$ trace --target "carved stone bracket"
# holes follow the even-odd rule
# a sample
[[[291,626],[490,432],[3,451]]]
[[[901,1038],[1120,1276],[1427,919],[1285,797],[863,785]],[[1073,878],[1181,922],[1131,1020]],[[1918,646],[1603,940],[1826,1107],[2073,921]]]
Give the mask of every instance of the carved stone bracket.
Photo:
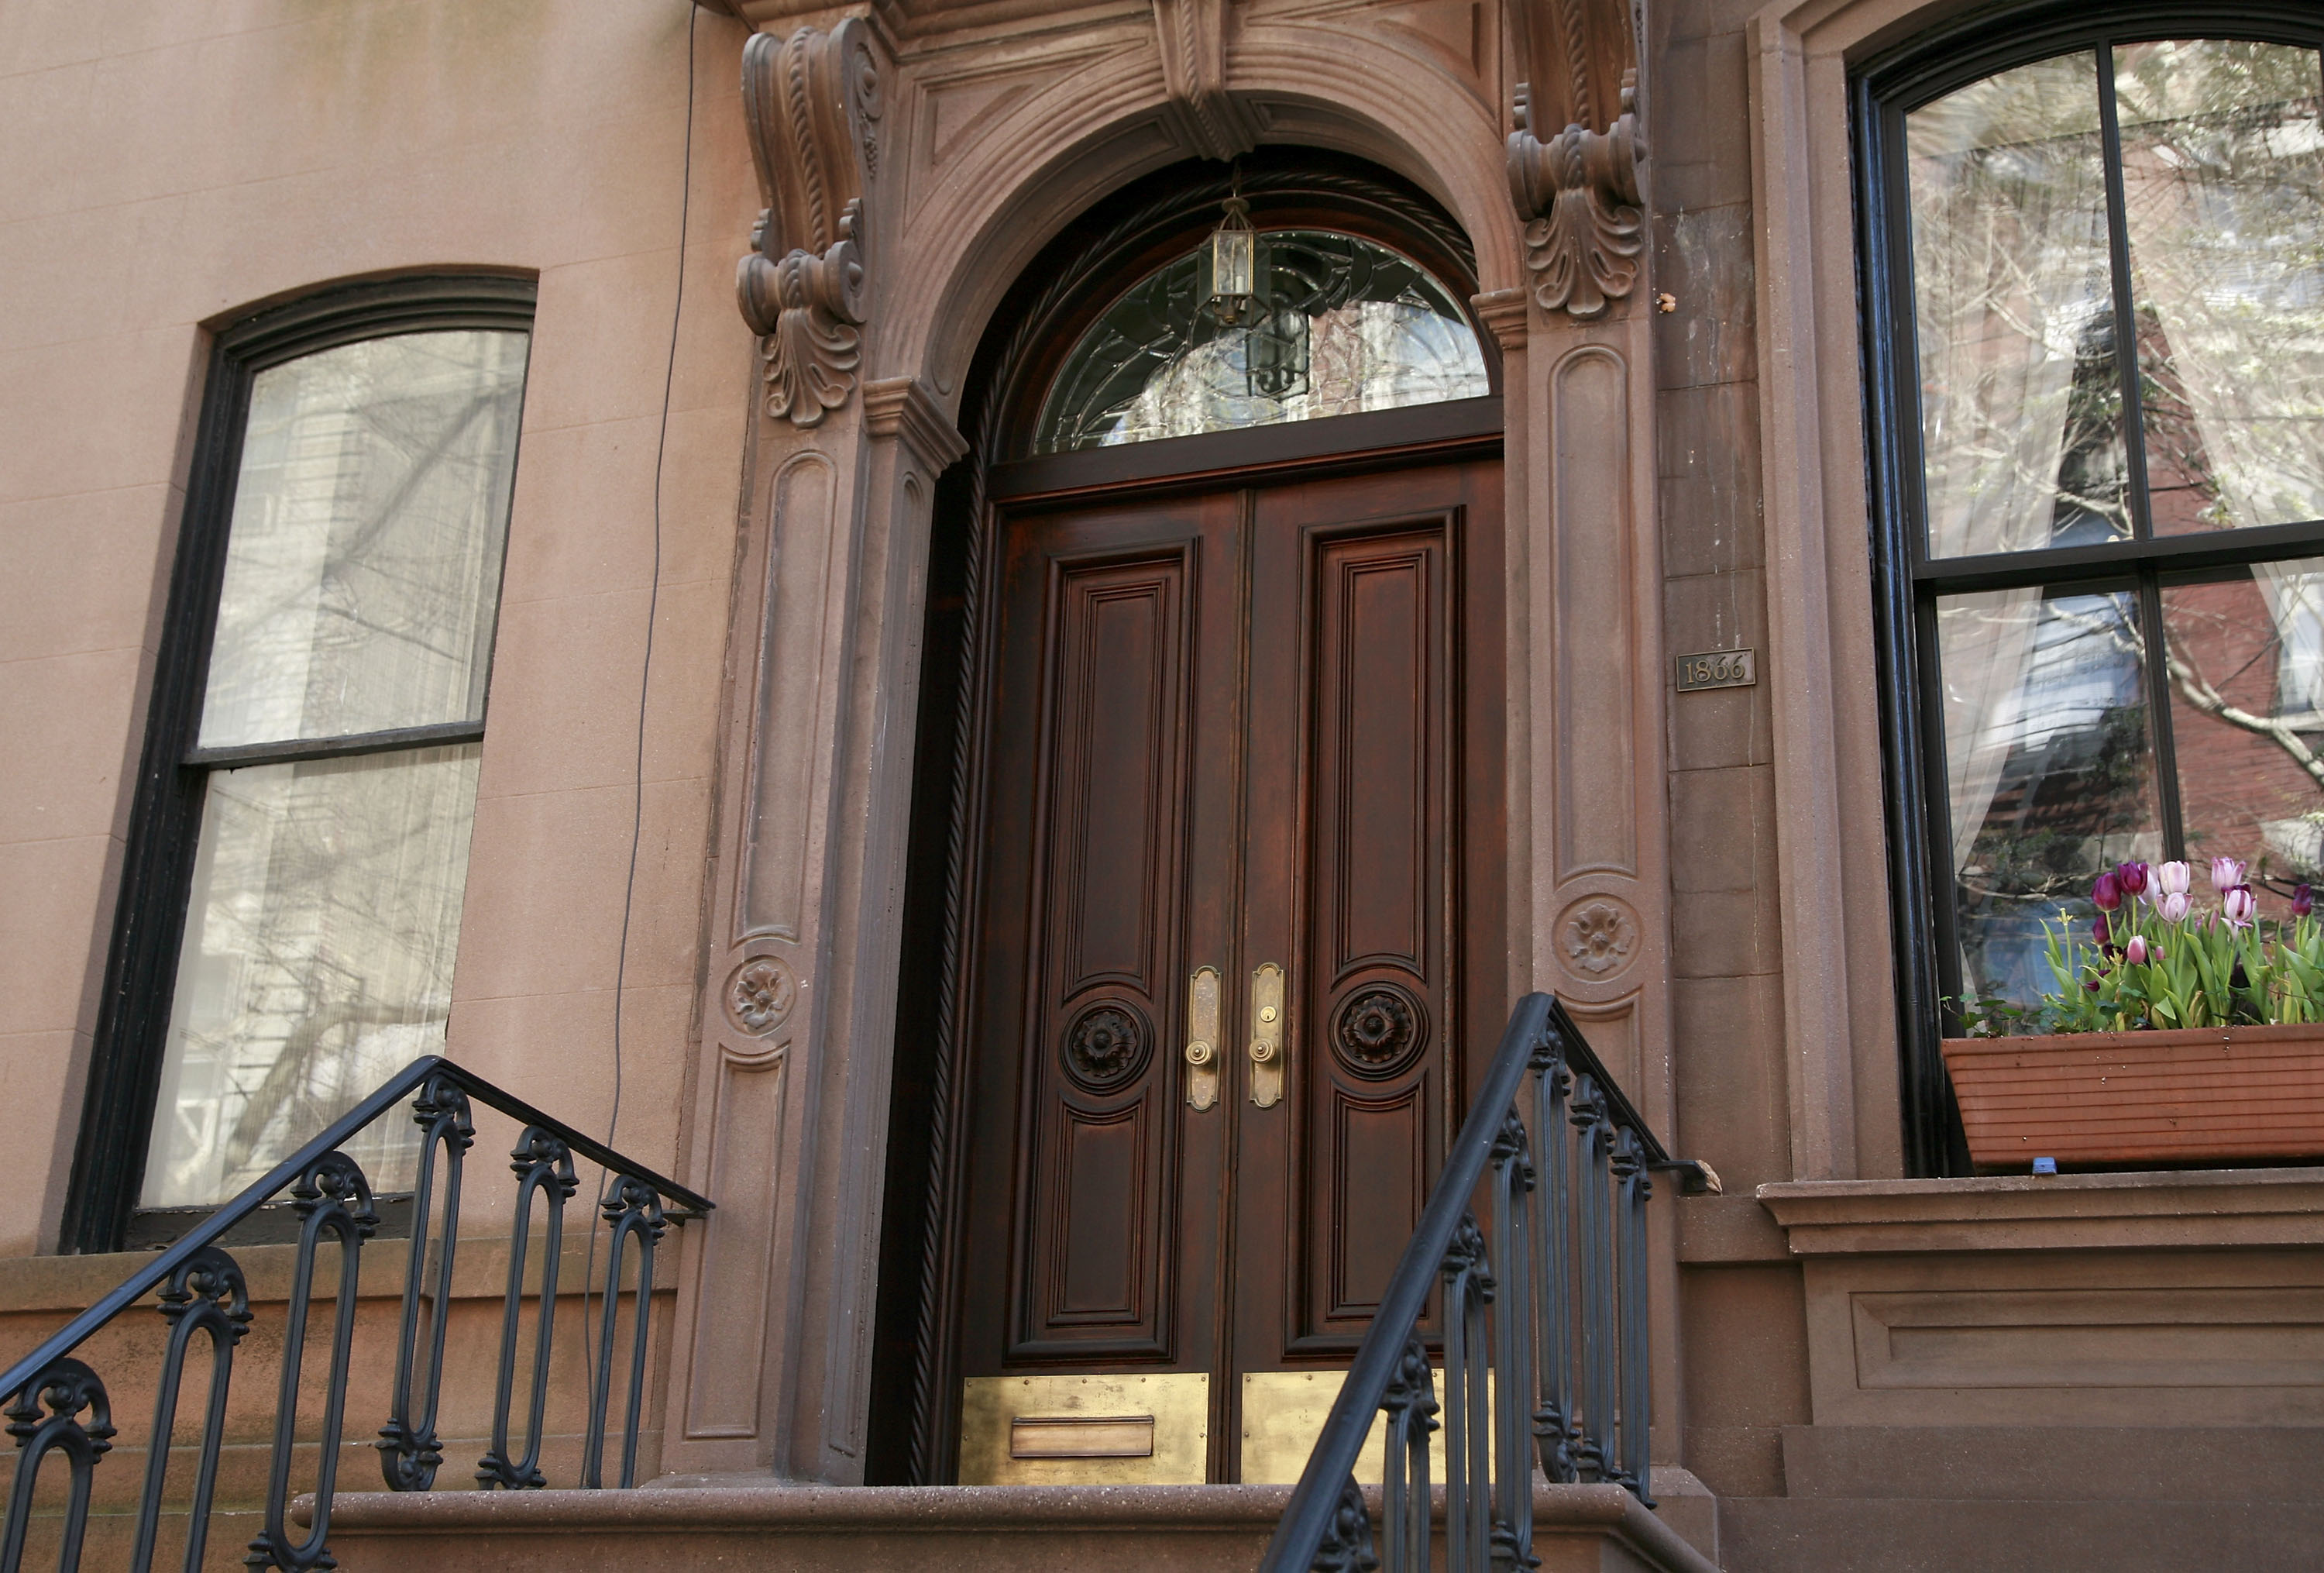
[[[1518,127],[1508,140],[1508,163],[1512,196],[1526,229],[1526,265],[1537,305],[1584,320],[1604,316],[1611,301],[1628,297],[1636,284],[1645,236],[1637,166],[1646,149],[1637,98],[1637,44],[1630,16],[1617,0],[1508,0],[1510,38],[1527,75],[1517,94]]]
[[[854,387],[862,328],[867,320],[868,187],[877,172],[881,83],[867,26],[860,18],[848,18],[826,33],[804,26],[785,39],[754,32],[742,51],[742,99],[750,138],[766,204],[752,232],[753,249],[739,264],[736,291],[742,314],[761,342],[768,415],[810,428],[846,401]]]
[[[1172,118],[1179,138],[1199,156],[1224,162],[1253,149],[1267,123],[1263,111],[1225,88],[1225,40],[1229,7],[1235,0],[1153,0],[1159,49]]]

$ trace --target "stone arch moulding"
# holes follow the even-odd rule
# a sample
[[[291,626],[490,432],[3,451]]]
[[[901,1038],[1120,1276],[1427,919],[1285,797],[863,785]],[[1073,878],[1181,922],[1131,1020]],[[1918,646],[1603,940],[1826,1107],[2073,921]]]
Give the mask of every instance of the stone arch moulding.
[[[715,865],[687,1126],[688,1178],[733,1185],[748,1167],[757,1202],[687,1237],[672,1330],[664,1469],[855,1483],[864,1478],[887,1122],[932,496],[937,477],[965,450],[953,421],[970,357],[1015,277],[1065,224],[1120,185],[1176,161],[1232,151],[1243,137],[1352,153],[1397,171],[1441,201],[1475,244],[1483,319],[1502,345],[1510,579],[1507,610],[1513,991],[1555,980],[1624,1012],[1623,1072],[1641,1108],[1667,1133],[1671,1110],[1660,605],[1644,255],[1582,252],[1568,294],[1553,308],[1529,260],[1527,225],[1570,232],[1512,199],[1508,107],[1529,60],[1552,48],[1569,61],[1527,116],[1583,149],[1587,191],[1553,167],[1536,189],[1601,227],[1589,191],[1635,190],[1639,92],[1631,78],[1632,131],[1618,133],[1622,75],[1635,68],[1632,23],[1618,0],[1470,0],[1472,43],[1454,48],[1414,0],[1346,0],[1282,15],[1244,0],[1155,0],[1151,7],[1093,5],[1072,29],[1038,31],[948,0],[887,0],[826,30],[788,27],[796,0],[730,0],[710,6],[771,29],[745,41],[743,117],[767,205],[737,281],[768,378],[752,424],[729,657]],[[1584,588],[1621,602],[1620,680],[1603,702],[1624,708],[1630,765],[1609,802],[1563,787],[1553,696],[1586,644]],[[1585,893],[1629,920],[1592,928],[1579,958],[1557,921]],[[1576,882],[1557,870],[1559,837],[1625,850]],[[1611,455],[1588,495],[1554,484],[1556,453]],[[1582,400],[1565,399],[1551,372],[1584,348],[1606,369]],[[1560,561],[1559,537],[1603,541],[1618,522],[1622,552]],[[1658,1390],[1676,1393],[1674,1334],[1657,1328]],[[1618,953],[1619,975],[1581,964]]]

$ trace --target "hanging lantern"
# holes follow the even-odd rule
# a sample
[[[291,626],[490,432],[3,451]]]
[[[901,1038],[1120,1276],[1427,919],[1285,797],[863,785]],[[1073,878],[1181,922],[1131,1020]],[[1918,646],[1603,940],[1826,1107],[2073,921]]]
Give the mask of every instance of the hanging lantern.
[[[1310,319],[1305,312],[1288,306],[1260,313],[1246,333],[1244,347],[1247,388],[1251,396],[1280,401],[1308,391],[1310,356],[1309,336]]]
[[[1201,278],[1197,281],[1204,311],[1222,326],[1233,327],[1250,323],[1264,308],[1264,287],[1259,264],[1258,237],[1249,217],[1248,204],[1237,194],[1225,200],[1225,218],[1213,233],[1207,249],[1202,255]]]

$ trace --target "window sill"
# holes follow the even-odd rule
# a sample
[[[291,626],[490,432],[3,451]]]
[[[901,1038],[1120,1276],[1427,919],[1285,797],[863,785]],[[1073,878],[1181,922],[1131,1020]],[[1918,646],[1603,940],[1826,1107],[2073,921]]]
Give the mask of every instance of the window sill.
[[[2304,1246],[2324,1244],[2324,1166],[1894,1180],[1794,1181],[1761,1185],[1755,1196],[1784,1232],[1793,1257],[1960,1252]]]

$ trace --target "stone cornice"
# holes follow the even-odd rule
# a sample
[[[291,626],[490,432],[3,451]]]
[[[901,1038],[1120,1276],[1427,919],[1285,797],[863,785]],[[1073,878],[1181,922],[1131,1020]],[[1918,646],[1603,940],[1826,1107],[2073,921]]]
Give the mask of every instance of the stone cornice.
[[[1793,1256],[2079,1249],[2214,1248],[2324,1245],[2324,1168],[2291,1168],[1875,1181],[1796,1181],[1760,1185],[1756,1197],[1785,1232]]]
[[[865,429],[873,437],[898,439],[932,471],[940,472],[966,453],[968,443],[921,382],[911,376],[868,382],[863,390]]]

